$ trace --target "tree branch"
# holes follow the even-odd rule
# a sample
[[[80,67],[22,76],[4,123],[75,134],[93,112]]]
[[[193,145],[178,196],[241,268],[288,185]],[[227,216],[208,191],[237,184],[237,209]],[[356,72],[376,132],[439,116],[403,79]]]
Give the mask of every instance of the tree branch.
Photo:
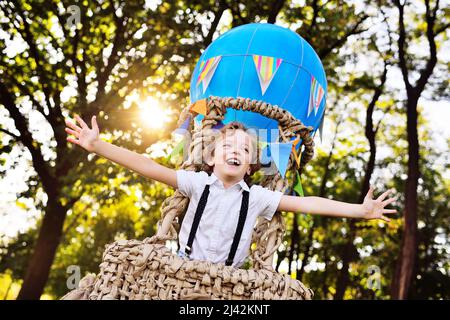
[[[367,138],[371,144],[375,145],[375,134],[377,133],[381,120],[378,123],[374,130],[374,127],[372,119],[375,106],[384,90],[384,86],[386,82],[388,69],[387,71],[388,62],[387,64],[386,60],[384,64],[384,69],[380,79],[380,85],[376,86],[371,100],[367,108],[366,117],[367,121],[365,129],[365,134]]]
[[[434,8],[433,9],[432,15],[433,19],[436,19],[437,12],[439,8],[439,0],[436,0],[436,3]]]
[[[96,100],[100,97],[104,95],[106,83],[113,69],[119,61],[118,53],[125,43],[125,39],[124,34],[126,30],[126,17],[118,17],[115,12],[115,9],[112,2],[110,2],[110,8],[112,12],[116,26],[116,30],[113,42],[113,46],[109,57],[106,65],[103,70],[101,70],[97,77],[98,87],[96,98]],[[99,53],[102,54],[102,52]],[[102,59],[102,57],[99,58]]]
[[[20,136],[18,136],[7,130],[2,128],[0,128],[0,131],[5,133],[6,134],[7,134],[12,137],[17,141],[20,141]]]
[[[321,50],[319,50],[318,54],[321,59],[324,59],[327,55],[331,53],[333,49],[341,47],[346,41],[349,36],[359,34],[365,31],[366,31],[366,29],[362,29],[358,30],[358,28],[368,17],[369,16],[365,14],[360,17],[360,18],[358,22],[349,30],[348,30],[344,36],[338,39],[328,47]]]
[[[17,28],[17,30],[22,36],[28,45],[30,49],[31,57],[35,60],[36,64],[36,69],[41,80],[42,90],[43,90],[47,106],[48,106],[49,110],[53,107],[50,102],[50,97],[51,95],[48,86],[49,82],[45,70],[43,69],[38,48],[37,48],[32,32],[31,34],[30,26],[25,15],[23,10],[19,3],[15,0],[13,0],[14,7],[16,12],[20,17],[24,27],[24,34],[20,28]]]
[[[221,18],[224,12],[227,8],[226,2],[223,0],[219,0],[219,8],[217,12],[215,14],[214,19],[211,25],[211,27],[207,35],[204,39],[204,43],[205,49],[212,41],[213,35],[217,28]]]
[[[24,116],[23,116],[15,105],[14,96],[8,89],[4,83],[0,79],[0,101],[5,107],[9,111],[10,115],[14,121],[16,128],[20,133],[20,141],[27,147],[31,154],[34,168],[40,177],[44,188],[49,197],[55,196],[56,192],[55,187],[54,180],[50,173],[50,169],[43,157],[39,144],[34,141],[30,132],[27,126],[27,122]]]
[[[46,114],[43,106],[37,101],[27,85],[24,85],[18,82],[16,78],[13,76],[9,75],[8,74],[9,78],[24,96],[28,96],[32,103],[32,105],[36,107],[36,110],[40,112],[45,119],[51,123],[51,117],[47,114]],[[0,62],[3,66],[5,66],[4,64]],[[8,71],[10,67],[7,67]]]
[[[313,15],[311,22],[311,23],[308,28],[307,34],[310,35],[312,30],[316,23],[319,11],[318,0],[313,0],[315,1],[312,1]]]
[[[79,196],[74,197],[68,201],[66,205],[64,205],[64,210],[68,210],[72,208],[75,203],[81,198],[84,193],[84,191],[81,191]]]
[[[449,28],[450,27],[450,23],[448,23],[444,25],[439,28],[435,31],[435,35],[437,35],[443,32]]]
[[[420,73],[420,77],[417,82],[415,86],[415,92],[419,94],[423,91],[430,77],[437,62],[437,51],[435,39],[434,26],[436,17],[430,13],[429,0],[425,0],[426,11],[425,16],[427,23],[427,29],[426,34],[429,47],[430,56],[424,68]],[[439,3],[437,0],[436,7]],[[435,12],[437,9],[435,6]]]
[[[406,34],[404,22],[404,5],[401,4],[399,0],[394,0],[394,3],[398,9],[399,13],[399,35],[398,39],[399,55],[399,64],[402,74],[406,88],[407,92],[412,92],[412,86],[409,81],[409,74],[406,61],[406,51],[405,46],[406,38]]]

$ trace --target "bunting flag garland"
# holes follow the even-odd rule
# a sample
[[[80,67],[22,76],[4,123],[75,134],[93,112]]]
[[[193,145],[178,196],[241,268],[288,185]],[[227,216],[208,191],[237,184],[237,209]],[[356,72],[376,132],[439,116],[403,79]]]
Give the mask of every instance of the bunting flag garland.
[[[202,81],[203,87],[203,92],[204,94],[214,74],[221,59],[221,56],[217,56],[207,60],[206,62],[204,61],[201,62],[199,76],[198,74],[196,85],[197,87]]]
[[[174,130],[174,133],[180,135],[184,135],[188,130],[190,123],[191,119],[190,114],[186,119],[181,125],[181,126]]]
[[[274,76],[282,62],[282,59],[273,57],[257,55],[253,55],[253,61],[254,61],[257,73],[259,79],[262,92],[262,95],[264,95],[272,80]]]
[[[293,189],[296,191],[299,196],[303,197],[304,195],[304,194],[299,173],[297,171],[296,174],[297,182]]]
[[[182,139],[178,145],[177,144],[167,158],[167,161],[170,161],[171,158],[175,157],[180,154],[183,154],[184,149],[185,139]]]
[[[308,116],[309,118],[309,116],[313,109],[314,109],[314,114],[317,115],[317,112],[321,103],[322,99],[324,95],[324,91],[322,87],[316,79],[312,76],[311,77],[311,83],[310,94],[307,117]]]
[[[292,142],[288,142],[290,143],[271,143],[268,145],[270,150],[272,160],[273,160],[279,172],[283,178],[284,178],[286,171],[290,154],[291,154],[292,146]]]
[[[192,104],[190,108],[190,111],[192,111],[198,114],[206,115],[207,113],[207,106],[206,99],[201,99]]]

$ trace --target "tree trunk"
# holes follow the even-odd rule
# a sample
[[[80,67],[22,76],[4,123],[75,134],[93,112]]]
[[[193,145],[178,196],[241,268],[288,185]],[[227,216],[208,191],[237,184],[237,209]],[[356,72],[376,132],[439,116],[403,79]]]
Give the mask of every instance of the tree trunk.
[[[45,213],[33,254],[30,260],[25,276],[22,287],[17,298],[19,300],[36,300],[40,298],[48,278],[49,274],[62,233],[63,225],[67,213],[57,200],[49,197]]]
[[[285,2],[285,0],[274,0],[272,3],[272,5],[269,13],[268,20],[267,22],[271,24],[275,24],[276,20],[277,17],[283,6]]]
[[[417,191],[419,175],[419,149],[417,123],[418,118],[417,105],[418,98],[413,99],[408,99],[407,106],[407,121],[408,157],[408,177],[406,181],[405,195],[404,232],[402,236],[401,249],[397,262],[395,276],[392,283],[391,292],[392,299],[407,299],[409,290],[413,277],[414,267],[417,254],[417,236],[418,230],[417,226],[418,212],[418,198]]]

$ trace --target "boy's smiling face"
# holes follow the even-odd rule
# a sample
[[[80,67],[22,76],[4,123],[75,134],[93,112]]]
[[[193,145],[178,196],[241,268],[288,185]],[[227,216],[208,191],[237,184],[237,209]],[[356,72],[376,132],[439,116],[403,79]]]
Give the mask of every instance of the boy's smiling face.
[[[250,174],[250,165],[253,161],[254,147],[251,136],[242,130],[234,130],[220,136],[217,141],[216,139],[213,159],[209,160],[207,165],[214,166],[214,174],[222,180],[239,182],[246,174]]]

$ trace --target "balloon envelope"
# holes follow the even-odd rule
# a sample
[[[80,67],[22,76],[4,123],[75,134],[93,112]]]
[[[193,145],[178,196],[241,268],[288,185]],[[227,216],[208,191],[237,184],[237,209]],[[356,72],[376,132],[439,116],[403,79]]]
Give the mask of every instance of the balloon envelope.
[[[241,97],[263,101],[287,110],[304,124],[317,130],[324,114],[327,88],[326,76],[321,62],[315,51],[301,36],[287,28],[265,23],[253,23],[234,28],[225,33],[211,43],[203,53],[197,63],[192,76],[190,86],[190,97],[191,103],[211,96],[228,97]],[[257,113],[228,108],[223,122],[239,121],[252,128],[259,129],[274,129],[278,127],[277,121],[263,116]],[[322,99],[316,99],[312,111],[310,105],[311,89],[315,89],[316,98],[318,91],[322,95]],[[273,75],[264,93],[260,80],[264,78],[270,71]],[[205,75],[209,62],[210,72],[210,77],[201,78]],[[274,58],[270,60],[258,60],[259,56]],[[198,115],[195,120],[199,120],[204,116]],[[271,69],[263,65],[271,63]],[[200,81],[206,78],[207,81]]]

